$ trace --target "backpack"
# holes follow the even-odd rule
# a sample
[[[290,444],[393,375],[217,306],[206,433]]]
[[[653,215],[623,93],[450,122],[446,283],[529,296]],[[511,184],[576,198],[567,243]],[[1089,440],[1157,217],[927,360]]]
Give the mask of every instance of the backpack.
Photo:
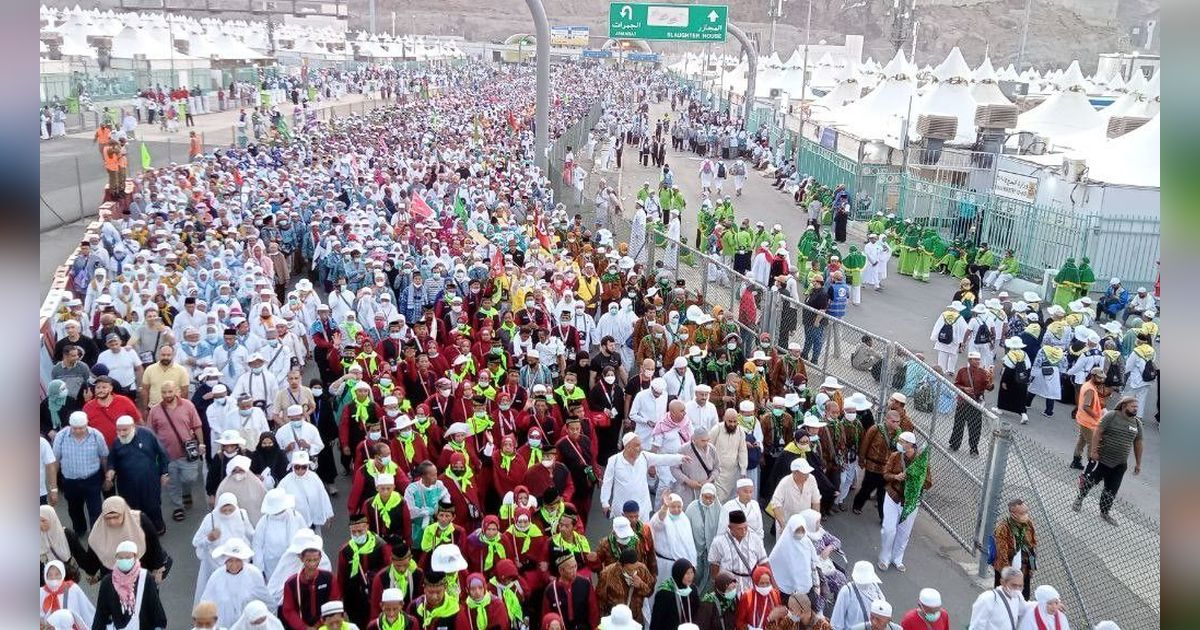
[[[994,565],[997,553],[995,535],[989,535],[987,539],[987,561],[989,565]]]
[[[1117,362],[1111,362],[1106,372],[1104,386],[1119,388],[1124,385],[1123,366]]]
[[[892,389],[899,390],[903,388],[906,381],[907,363],[903,363],[898,367],[893,370],[891,384]]]
[[[975,345],[986,345],[991,344],[994,338],[993,331],[990,325],[982,322],[976,332],[975,339]]]
[[[1155,364],[1153,359],[1146,360],[1141,374],[1142,380],[1148,383],[1157,379],[1159,370]]]
[[[724,164],[719,164],[717,171],[717,178],[725,178],[727,174]]]
[[[953,324],[944,321],[942,326],[937,335],[937,342],[944,344],[950,344],[954,342],[954,328]]]
[[[916,388],[913,395],[914,407],[919,411],[927,413],[932,413],[934,406],[934,393],[932,383],[928,380],[920,383]]]

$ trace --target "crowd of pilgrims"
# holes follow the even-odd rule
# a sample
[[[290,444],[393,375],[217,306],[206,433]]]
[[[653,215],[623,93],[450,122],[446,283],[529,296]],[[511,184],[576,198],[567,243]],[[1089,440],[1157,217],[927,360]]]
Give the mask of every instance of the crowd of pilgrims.
[[[846,566],[839,539],[821,525],[824,517],[905,491],[880,475],[911,428],[901,395],[876,416],[863,395],[844,392],[835,379],[810,384],[796,346],[778,350],[765,337],[743,336],[731,313],[707,307],[691,286],[661,282],[606,231],[567,216],[544,173],[531,164],[534,75],[526,70],[472,63],[414,71],[430,89],[427,97],[307,128],[288,143],[234,147],[139,176],[135,189],[82,244],[70,267],[71,292],[52,321],[55,369],[42,406],[42,436],[61,460],[68,528],[43,477],[40,607],[45,628],[166,628],[160,589],[191,587],[163,547],[162,478],[177,522],[193,507],[193,484],[172,478],[194,464],[210,508],[192,538],[200,564],[194,587],[195,627],[481,630],[631,628],[848,628],[892,617],[870,561]],[[676,88],[665,74],[568,64],[553,69],[552,138],[601,100],[608,106],[671,98]],[[78,442],[98,435],[104,484],[71,486],[67,468],[80,466]],[[946,623],[935,591],[908,614]],[[847,502],[859,465],[873,481]],[[349,532],[329,529],[334,513],[349,514]],[[353,477],[345,497],[333,485],[339,474]],[[171,626],[186,625],[183,611],[171,611]]]

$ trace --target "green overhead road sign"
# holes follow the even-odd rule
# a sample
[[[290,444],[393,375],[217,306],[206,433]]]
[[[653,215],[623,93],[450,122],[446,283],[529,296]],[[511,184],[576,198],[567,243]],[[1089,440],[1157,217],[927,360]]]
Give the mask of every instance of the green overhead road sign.
[[[612,2],[610,6],[609,37],[613,38],[676,41],[724,42],[726,38],[728,7],[724,5],[690,5]]]

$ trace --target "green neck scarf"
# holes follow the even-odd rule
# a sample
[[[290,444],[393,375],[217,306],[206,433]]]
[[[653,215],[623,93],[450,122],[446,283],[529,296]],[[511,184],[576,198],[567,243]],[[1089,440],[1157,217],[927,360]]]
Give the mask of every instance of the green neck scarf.
[[[528,463],[530,467],[534,466],[540,463],[543,458],[543,449],[539,447],[534,447],[530,446],[530,455]]]
[[[388,573],[394,587],[401,591],[406,593],[412,576],[417,568],[417,564],[414,560],[410,559],[407,566],[404,571],[397,571],[394,564],[389,565]]]
[[[488,627],[488,621],[487,608],[492,601],[490,593],[486,593],[481,601],[476,601],[469,597],[465,601],[466,605],[469,610],[474,612],[477,628],[484,629]]]
[[[431,610],[428,609],[424,601],[418,604],[416,611],[420,618],[422,627],[431,627],[435,619],[452,617],[458,613],[460,608],[457,598],[451,596],[447,593],[442,603]]]
[[[515,454],[510,454],[502,452],[500,454],[500,466],[503,470],[508,471],[510,470],[512,462],[515,458]]]
[[[371,500],[371,505],[379,515],[385,527],[390,529],[392,524],[392,517],[391,513],[393,509],[400,505],[402,498],[400,493],[393,491],[389,496],[386,502],[381,500],[377,493]]]
[[[348,541],[348,545],[352,552],[351,563],[350,576],[353,577],[360,574],[362,570],[361,563],[362,556],[368,555],[374,552],[376,546],[377,538],[374,533],[368,532],[367,537],[367,541],[361,545],[356,544],[353,540]]]
[[[453,524],[447,526],[443,529],[440,525],[435,524],[425,528],[422,532],[422,536],[421,547],[423,551],[431,551],[436,546],[440,544],[449,544],[453,542],[454,529]]]
[[[370,396],[367,396],[365,400],[360,400],[352,395],[351,402],[354,406],[353,416],[355,420],[361,424],[365,425],[369,416],[369,410],[373,402]]]
[[[406,630],[406,617],[402,611],[394,622],[388,622],[383,614],[380,615],[377,620],[377,623],[379,630]]]
[[[557,529],[557,525],[564,513],[565,509],[565,502],[560,502],[558,508],[553,510],[548,511],[546,507],[539,508],[539,512],[549,527],[553,530]]]
[[[397,438],[404,452],[406,461],[411,463],[415,456],[415,433],[411,433],[406,437],[402,432],[397,434]]]
[[[460,475],[456,473],[451,469],[447,469],[444,474],[458,486],[462,492],[466,492],[470,484],[473,477],[473,471],[469,468],[465,468],[463,473]]]
[[[917,509],[924,490],[924,486],[928,473],[929,449],[927,445],[904,470],[906,474],[904,492],[904,504],[900,516],[901,522]]]
[[[493,576],[489,581],[496,589],[505,605],[510,621],[517,621],[523,618],[523,611],[520,597],[516,594],[515,589],[503,585]]]
[[[521,542],[521,553],[528,553],[532,539],[543,536],[542,530],[535,524],[531,523],[528,529],[523,532],[514,525],[510,525],[507,531],[514,537],[514,539]]]
[[[501,559],[505,559],[506,555],[501,536],[497,535],[494,539],[488,540],[481,534],[478,540],[487,548],[487,553],[484,559],[482,569],[485,571],[490,571],[494,565],[497,556]]]

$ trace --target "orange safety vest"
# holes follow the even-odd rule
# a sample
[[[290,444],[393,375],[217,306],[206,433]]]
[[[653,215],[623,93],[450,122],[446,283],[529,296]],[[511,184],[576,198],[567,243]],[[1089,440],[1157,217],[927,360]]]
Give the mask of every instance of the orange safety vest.
[[[1104,405],[1102,397],[1096,387],[1095,383],[1089,379],[1079,388],[1078,409],[1076,416],[1077,423],[1081,426],[1094,431],[1097,427],[1104,411]],[[1083,402],[1088,391],[1093,393],[1091,404],[1087,407],[1083,406]]]
[[[96,131],[95,137],[98,145],[102,146],[106,146],[110,139],[110,131],[107,127],[102,127]]]
[[[120,150],[111,147],[107,147],[104,152],[104,163],[106,171],[115,171],[119,170],[121,157]]]

